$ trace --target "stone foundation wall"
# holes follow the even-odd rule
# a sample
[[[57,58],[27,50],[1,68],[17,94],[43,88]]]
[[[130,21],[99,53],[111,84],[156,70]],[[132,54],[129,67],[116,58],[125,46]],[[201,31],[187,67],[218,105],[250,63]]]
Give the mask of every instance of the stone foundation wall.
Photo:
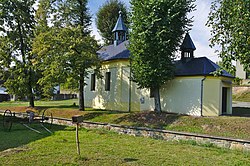
[[[235,139],[220,137],[216,137],[205,135],[189,133],[181,132],[177,132],[165,130],[153,129],[146,128],[140,127],[133,127],[103,123],[88,122],[84,122],[79,124],[81,125],[79,126],[89,129],[104,129],[116,132],[120,134],[127,134],[133,136],[137,136],[149,138],[158,139],[169,141],[194,141],[198,144],[209,144],[222,148],[224,148],[236,150],[246,151],[250,152],[250,141],[247,140]],[[53,123],[61,125],[75,126],[70,120],[64,119],[54,119]]]

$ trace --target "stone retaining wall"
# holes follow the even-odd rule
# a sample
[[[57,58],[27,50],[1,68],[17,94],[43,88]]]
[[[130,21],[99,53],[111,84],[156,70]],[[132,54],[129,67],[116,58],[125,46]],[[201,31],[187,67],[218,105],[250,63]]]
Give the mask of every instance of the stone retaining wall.
[[[128,134],[128,135],[144,137],[169,141],[193,141],[197,143],[198,144],[206,144],[213,145],[218,147],[237,150],[246,151],[250,152],[250,141],[246,140],[236,139],[227,138],[223,137],[216,137],[205,135],[189,133],[181,132],[177,132],[165,130],[153,129],[146,128],[140,127],[133,127],[118,125],[103,123],[88,122],[87,122],[80,123],[80,126],[89,129],[104,129],[116,132],[120,134]],[[74,126],[70,120],[66,119],[54,119],[53,123],[57,124],[62,125]]]

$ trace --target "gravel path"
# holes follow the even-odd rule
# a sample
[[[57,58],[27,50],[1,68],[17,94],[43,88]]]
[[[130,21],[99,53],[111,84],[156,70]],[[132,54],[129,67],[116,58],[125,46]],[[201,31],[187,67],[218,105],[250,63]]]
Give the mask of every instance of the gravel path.
[[[239,107],[250,108],[250,102],[243,102],[233,101],[233,102],[232,106],[235,107]]]

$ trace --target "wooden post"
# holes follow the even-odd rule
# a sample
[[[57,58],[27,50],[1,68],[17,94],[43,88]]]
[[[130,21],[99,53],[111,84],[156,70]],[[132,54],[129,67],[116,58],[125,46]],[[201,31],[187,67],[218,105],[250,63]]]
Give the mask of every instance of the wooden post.
[[[72,117],[72,121],[75,125],[76,123],[76,138],[77,152],[79,156],[80,154],[80,148],[79,135],[78,131],[79,127],[79,122],[80,124],[83,120],[83,116],[77,115],[76,115]]]
[[[80,147],[79,136],[78,132],[79,124],[78,122],[76,125],[76,138],[77,152],[79,156],[80,154]]]

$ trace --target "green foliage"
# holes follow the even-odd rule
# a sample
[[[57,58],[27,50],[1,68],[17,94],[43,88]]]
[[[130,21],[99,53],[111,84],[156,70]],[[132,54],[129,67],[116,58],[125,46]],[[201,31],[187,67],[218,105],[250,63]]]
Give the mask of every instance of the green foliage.
[[[211,47],[218,45],[221,47],[217,51],[219,52],[219,56],[222,60],[223,65],[231,74],[236,69],[232,67],[232,61],[238,60],[243,65],[246,70],[250,68],[250,8],[250,0],[214,0],[211,7],[210,11],[209,18],[207,25],[212,28],[211,35],[212,33],[211,43]]]
[[[220,67],[220,69],[221,73],[223,69],[224,70],[226,71],[233,76],[235,76],[236,70],[236,66],[232,65],[233,70],[232,68],[232,70],[228,70],[224,65],[222,61],[219,61],[215,63]]]
[[[160,1],[157,0],[153,1],[135,0],[131,1],[132,8],[132,12],[131,25],[132,31],[130,35],[130,49],[132,56],[132,71],[135,82],[137,82],[140,88],[152,88],[159,87],[167,81],[172,79],[174,76],[174,65],[172,62],[181,40],[184,33],[187,30],[188,26],[191,22],[191,20],[187,18],[187,13],[192,11],[194,7],[192,4],[193,0],[180,0],[174,1],[170,0]]]
[[[52,23],[57,27],[74,27],[81,26],[82,32],[85,35],[90,33],[89,27],[91,24],[91,17],[88,10],[87,5],[88,0],[56,0],[51,3],[51,4],[53,15]]]
[[[242,80],[244,80],[238,77],[236,77],[235,79],[234,77],[233,84],[237,85],[241,85],[242,84]]]
[[[64,83],[68,85],[67,87],[71,87],[71,89],[76,89],[79,87],[79,83],[80,77],[79,73],[84,70],[84,77],[88,76],[88,71],[85,69],[91,68],[94,64],[98,65],[99,60],[96,54],[96,50],[99,48],[94,38],[88,35],[84,37],[79,37],[79,34],[81,34],[81,28],[64,28],[56,29],[58,28],[53,28],[48,32],[40,34],[34,44],[35,49],[34,50],[38,56],[38,60],[42,59],[43,63],[40,64],[40,67],[43,71],[43,78],[39,79],[39,84],[44,85],[44,92],[49,95],[51,87],[55,86],[61,83]]]
[[[48,29],[48,21],[47,19],[51,16],[49,16],[51,12],[52,12],[50,7],[51,5],[50,0],[39,0],[38,4],[38,8],[35,14],[35,18],[37,22],[36,29],[36,34],[38,34],[42,32],[46,32]]]
[[[112,31],[115,26],[117,19],[119,15],[119,11],[122,11],[122,15],[124,23],[128,26],[127,11],[125,4],[123,3],[119,0],[107,0],[105,4],[99,8],[99,9],[96,15],[97,16],[96,21],[97,28],[104,41],[106,45],[112,44],[114,39],[113,38],[113,33]]]
[[[34,57],[32,53],[32,42],[34,38],[35,21],[34,16],[34,10],[33,5],[35,4],[35,0],[26,1],[14,0],[11,1],[7,0],[1,0],[0,3],[0,53],[0,64],[2,71],[1,79],[6,81],[4,85],[9,93],[17,95],[21,97],[27,96],[30,101],[30,106],[34,106],[34,101],[33,93],[40,91],[36,89],[36,83],[39,75],[34,69],[33,59]]]
[[[42,30],[37,34],[33,47],[35,48],[33,52],[37,55],[36,62],[43,75],[43,78],[39,80],[39,84],[43,86],[43,90],[46,95],[50,95],[55,85],[62,84],[73,89],[78,89],[79,93],[79,100],[81,100],[79,105],[80,109],[84,109],[83,89],[84,85],[84,78],[87,77],[89,69],[96,65],[98,69],[100,61],[96,53],[99,47],[96,40],[90,34],[89,26],[91,22],[87,6],[87,0],[66,0],[64,1],[58,0],[45,5],[47,10],[39,10],[42,17],[40,15],[40,26]],[[54,16],[51,20],[51,27],[48,27],[46,21],[48,22],[48,12]],[[48,9],[46,5],[49,5]]]
[[[175,70],[173,59],[183,36],[184,32],[188,30],[191,20],[187,18],[187,14],[194,9],[193,0],[154,0],[149,1],[139,0],[132,0],[131,3],[132,7],[131,28],[132,30],[130,34],[130,44],[129,48],[132,56],[131,58],[132,62],[131,64],[133,79],[139,86],[141,88],[149,88],[154,91],[155,103],[155,108],[157,111],[161,111],[160,106],[159,88],[169,80],[173,79]]]

